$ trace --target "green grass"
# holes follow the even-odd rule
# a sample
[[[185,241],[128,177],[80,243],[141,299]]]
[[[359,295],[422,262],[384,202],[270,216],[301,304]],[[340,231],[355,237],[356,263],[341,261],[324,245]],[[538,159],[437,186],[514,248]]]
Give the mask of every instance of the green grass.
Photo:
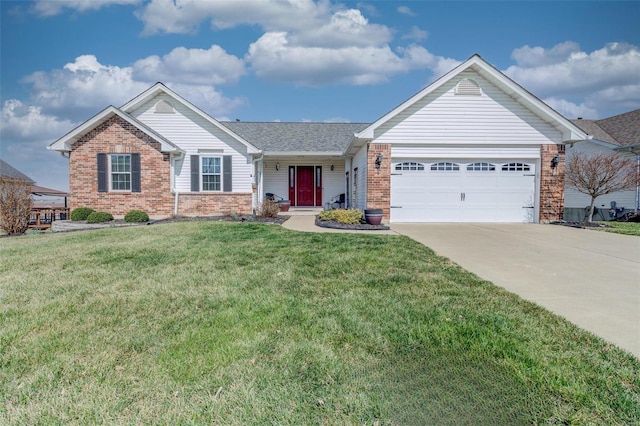
[[[610,228],[603,228],[601,229],[607,232],[623,234],[627,235],[640,236],[640,223],[636,222],[616,222],[608,221],[603,223],[607,225],[612,227]]]
[[[121,424],[144,423],[179,424],[366,424],[370,425],[481,424],[638,424],[640,420],[640,360],[548,312],[478,278],[406,237],[390,236],[297,233],[270,225],[195,222],[0,239],[0,424]]]

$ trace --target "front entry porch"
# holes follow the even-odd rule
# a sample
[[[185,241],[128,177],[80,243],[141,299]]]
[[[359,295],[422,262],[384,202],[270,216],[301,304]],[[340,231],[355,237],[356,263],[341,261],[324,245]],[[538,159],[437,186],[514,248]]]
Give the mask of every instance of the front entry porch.
[[[291,204],[291,212],[295,212],[297,208],[302,209],[315,208],[321,210],[332,205],[335,200],[345,199],[346,189],[345,160],[340,158],[265,158],[262,162],[261,182],[258,193],[261,202],[267,193],[274,194],[276,199],[289,199]]]

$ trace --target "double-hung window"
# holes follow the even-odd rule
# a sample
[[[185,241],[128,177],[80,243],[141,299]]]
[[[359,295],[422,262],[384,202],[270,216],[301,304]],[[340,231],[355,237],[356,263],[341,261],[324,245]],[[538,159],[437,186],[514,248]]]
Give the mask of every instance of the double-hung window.
[[[111,190],[116,191],[131,191],[131,155],[127,154],[111,154],[110,159],[111,181]]]
[[[221,191],[222,172],[221,161],[221,157],[201,157],[202,163],[201,171],[202,177],[202,191]]]

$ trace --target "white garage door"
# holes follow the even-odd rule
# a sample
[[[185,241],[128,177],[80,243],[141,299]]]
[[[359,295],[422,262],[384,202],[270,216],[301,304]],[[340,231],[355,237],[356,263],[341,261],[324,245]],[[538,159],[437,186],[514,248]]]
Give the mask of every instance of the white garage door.
[[[479,161],[439,160],[414,161],[393,162],[391,178],[391,222],[534,222],[535,206],[535,160],[485,160]]]

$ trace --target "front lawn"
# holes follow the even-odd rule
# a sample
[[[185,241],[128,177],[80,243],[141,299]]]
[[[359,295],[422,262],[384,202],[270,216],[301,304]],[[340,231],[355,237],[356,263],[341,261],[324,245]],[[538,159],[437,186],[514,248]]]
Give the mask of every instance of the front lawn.
[[[615,233],[623,234],[627,235],[640,236],[640,222],[617,222],[609,221],[603,223],[611,228],[603,228],[604,231]]]
[[[0,424],[38,424],[149,423],[172,424],[399,424],[640,424],[640,360],[542,309],[480,279],[406,237],[390,236],[295,233],[274,225],[191,222],[151,226],[0,239]]]

